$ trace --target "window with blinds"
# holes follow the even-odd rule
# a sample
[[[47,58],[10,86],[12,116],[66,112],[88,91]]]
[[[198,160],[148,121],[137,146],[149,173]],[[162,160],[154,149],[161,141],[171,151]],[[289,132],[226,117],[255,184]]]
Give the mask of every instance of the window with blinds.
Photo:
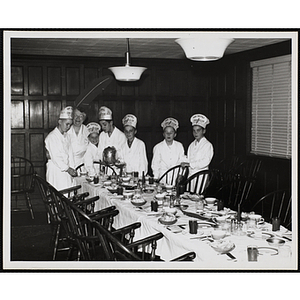
[[[287,158],[291,158],[291,127],[292,123],[291,108],[291,56],[287,55],[274,58],[251,62],[252,74],[252,117],[251,140],[251,153],[276,157]]]

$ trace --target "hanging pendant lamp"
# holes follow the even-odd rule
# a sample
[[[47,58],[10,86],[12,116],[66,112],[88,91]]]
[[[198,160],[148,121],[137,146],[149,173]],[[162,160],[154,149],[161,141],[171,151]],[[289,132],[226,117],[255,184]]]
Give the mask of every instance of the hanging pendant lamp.
[[[217,60],[223,57],[226,48],[235,40],[231,38],[181,38],[174,41],[181,46],[184,51],[187,58],[196,61],[210,61]]]
[[[112,71],[116,79],[116,80],[123,81],[135,81],[139,80],[142,74],[147,68],[143,67],[134,66],[130,66],[130,61],[129,40],[127,37],[127,51],[125,52],[125,56],[126,62],[125,66],[113,67],[107,68]]]

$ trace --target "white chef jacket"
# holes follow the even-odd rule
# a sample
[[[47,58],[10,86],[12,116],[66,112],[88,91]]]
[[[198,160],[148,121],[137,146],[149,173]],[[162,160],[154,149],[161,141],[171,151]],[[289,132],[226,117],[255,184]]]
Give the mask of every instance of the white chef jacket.
[[[165,140],[164,140],[153,147],[153,157],[151,166],[153,171],[153,174],[155,178],[159,178],[170,168],[180,164],[183,161],[184,157],[184,149],[183,145],[179,142],[174,140],[171,146],[168,146]]]
[[[148,167],[148,163],[146,153],[146,149],[145,145],[143,141],[135,137],[130,148],[129,147],[127,142],[125,143],[121,149],[120,154],[120,159],[126,163],[126,171],[129,172],[139,172],[139,176],[141,176],[143,172],[147,175]]]
[[[88,135],[89,133],[86,126],[82,124],[77,136],[73,124],[70,129],[67,133],[67,134],[70,138],[72,149],[74,160],[74,165],[72,166],[74,169],[78,166],[83,163],[83,157],[87,149],[88,143],[89,143],[88,139]]]
[[[58,190],[64,189],[73,186],[73,179],[71,175],[67,171],[70,165],[74,164],[70,142],[69,136],[66,133],[62,134],[57,127],[49,133],[45,140],[45,146],[47,151],[49,152],[50,158],[47,163],[46,178],[47,181]]]
[[[189,176],[190,176],[199,171],[206,170],[207,170],[212,159],[214,152],[214,150],[212,144],[204,137],[203,136],[199,142],[195,140],[189,145],[187,154],[189,163],[190,165],[189,172]]]
[[[117,152],[117,159],[121,149],[126,142],[127,140],[124,133],[121,131],[116,127],[115,127],[110,137],[108,134],[103,131],[100,133],[98,147],[99,155],[101,160],[103,159],[102,154],[103,156],[103,151],[105,148],[114,146],[116,148]]]
[[[95,176],[96,172],[96,170],[94,167],[93,162],[95,161],[99,161],[100,159],[98,152],[98,147],[95,145],[89,142],[87,149],[83,158],[85,168],[88,173],[88,175],[93,176]],[[99,167],[98,168],[99,170]]]

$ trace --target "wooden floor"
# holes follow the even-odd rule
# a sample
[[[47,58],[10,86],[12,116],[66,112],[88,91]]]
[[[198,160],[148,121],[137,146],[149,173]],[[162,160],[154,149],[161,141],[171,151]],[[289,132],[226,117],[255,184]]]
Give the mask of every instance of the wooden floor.
[[[11,246],[10,244],[11,261],[47,261],[52,259],[52,251],[50,245],[52,235],[50,226],[47,222],[47,217],[44,205],[40,197],[38,190],[31,194],[30,196],[34,213],[34,219],[32,219],[26,204],[24,196],[12,197],[11,202]]]

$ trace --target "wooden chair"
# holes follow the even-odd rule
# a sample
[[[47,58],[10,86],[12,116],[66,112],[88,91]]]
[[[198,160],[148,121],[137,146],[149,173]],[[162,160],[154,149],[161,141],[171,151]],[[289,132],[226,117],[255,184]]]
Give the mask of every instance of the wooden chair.
[[[61,251],[68,251],[67,259],[70,259],[75,245],[74,240],[70,231],[70,225],[66,216],[64,206],[61,199],[65,198],[64,194],[67,194],[72,191],[78,190],[81,186],[76,186],[63,190],[63,193],[57,190],[37,174],[35,174],[35,181],[39,188],[41,195],[41,197],[47,211],[48,221],[52,228],[52,233],[51,246],[53,249],[52,259],[56,261],[57,253]],[[111,225],[113,221],[113,217],[119,213],[115,210],[115,206],[112,206],[97,212],[90,213],[88,206],[94,203],[94,202],[100,198],[97,196],[87,199],[88,193],[81,194],[77,194],[69,199],[73,203],[87,213],[89,213],[90,218],[97,220],[105,227],[111,229]],[[85,230],[88,230],[85,225]]]
[[[157,182],[163,182],[170,185],[176,185],[177,182],[180,176],[183,178],[187,178],[189,170],[188,167],[183,167],[180,165],[178,165],[173,167],[168,170],[159,178]]]
[[[72,215],[82,219],[83,219],[87,222],[94,228],[93,235],[88,235],[84,238],[78,234],[74,234],[74,238],[78,239],[78,242],[82,244],[80,248],[86,254],[82,256],[83,260],[96,260],[98,259],[108,261],[150,261],[159,260],[155,253],[157,245],[157,241],[163,237],[163,233],[158,233],[141,239],[137,241],[133,241],[136,229],[140,228],[141,223],[137,222],[118,229],[110,231],[97,221],[92,219],[68,199],[64,198],[63,201],[66,206],[65,208],[70,220]],[[85,243],[90,240],[97,241],[98,251],[101,251],[100,255],[94,254],[92,257],[88,248]],[[194,252],[189,252],[172,261],[189,261],[194,259],[196,255]],[[75,225],[75,231],[78,231],[78,227]],[[74,224],[78,222],[74,219]]]
[[[232,178],[231,182],[224,186],[219,189],[214,196],[218,199],[223,200],[225,206],[235,210],[237,210],[238,204],[245,207],[250,201],[251,192],[254,184],[255,183],[255,179],[251,178],[246,178],[238,174],[235,174],[237,175],[233,178]]]
[[[290,190],[283,189],[281,190],[277,190],[269,193],[260,198],[253,206],[251,210],[256,212],[262,215],[265,220],[272,223],[272,218],[277,217],[281,218],[281,225],[291,230],[292,219],[291,221],[291,194]]]
[[[160,261],[160,258],[155,255],[155,251],[157,246],[157,241],[163,237],[163,233],[158,233],[151,236],[146,237],[142,239],[125,245],[120,240],[116,238],[114,234],[110,232],[96,222],[93,222],[93,226],[95,227],[97,234],[102,245],[104,245],[105,255],[106,260],[111,261]],[[196,256],[195,252],[189,252],[181,256],[172,260],[173,261],[192,261]],[[151,249],[150,256],[145,250],[148,245]]]
[[[256,179],[262,163],[260,159],[254,158],[249,158],[245,160],[238,165],[235,171],[236,174],[240,174],[242,176],[246,178]]]
[[[207,189],[212,181],[214,173],[213,171],[209,170],[204,170],[196,173],[192,175],[188,178],[184,184],[186,187],[186,191],[190,193],[201,194],[205,195]]]
[[[34,219],[34,214],[29,194],[34,192],[34,167],[31,161],[25,158],[12,156],[11,159],[11,195],[16,197],[16,202],[19,195],[24,195],[28,209],[29,209],[32,219]]]
[[[236,173],[237,168],[240,164],[240,157],[236,156],[231,156],[233,157],[228,157],[222,160],[221,160],[216,169],[219,173],[221,182],[224,184],[222,185],[226,185]]]
[[[99,161],[95,161],[93,162],[95,169],[99,175],[100,171],[100,170],[105,174],[110,174],[117,175],[116,171],[112,167],[112,166],[105,164],[102,162]],[[74,169],[78,172],[82,172],[83,170],[84,164],[81,164]]]

